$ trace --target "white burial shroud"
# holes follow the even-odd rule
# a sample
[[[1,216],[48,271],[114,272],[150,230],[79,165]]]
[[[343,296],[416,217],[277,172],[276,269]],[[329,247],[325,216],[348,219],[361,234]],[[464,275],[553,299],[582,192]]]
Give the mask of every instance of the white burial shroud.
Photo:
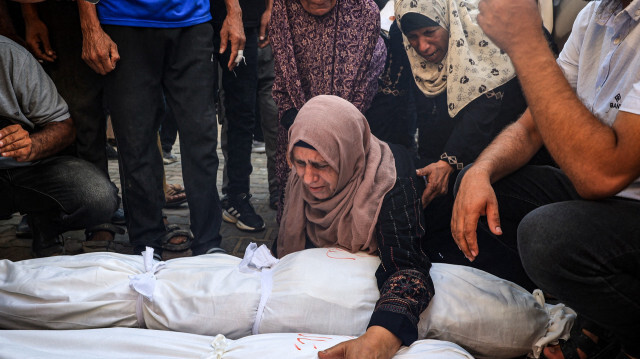
[[[233,340],[253,334],[287,332],[358,336],[364,333],[379,295],[375,277],[379,258],[362,253],[353,254],[337,248],[310,249],[284,256],[280,261],[270,256],[265,246],[258,248],[253,244],[247,249],[244,261],[228,255],[216,254],[170,260],[162,264],[153,261],[149,250],[144,256],[98,253],[37,259],[18,262],[0,261],[0,329],[79,329],[117,327],[143,327],[208,335],[222,334]],[[517,285],[476,269],[446,264],[434,264],[430,272],[435,286],[435,296],[418,324],[420,338],[440,339],[456,343],[478,358],[509,358],[530,354],[537,357],[544,346],[559,339],[567,338],[576,313],[562,304],[554,305],[545,304],[541,293],[532,294]]]
[[[27,331],[4,331],[0,337],[0,359],[35,358],[58,359],[76,359],[97,358],[120,359],[246,359],[250,358],[271,359],[317,359],[317,352],[354,337],[295,333],[254,335],[237,340],[230,340],[221,335],[215,337],[175,332],[126,328],[110,328],[84,330],[62,331],[33,330]],[[400,349],[392,359],[474,359],[471,355],[455,344],[436,340],[422,340]]]

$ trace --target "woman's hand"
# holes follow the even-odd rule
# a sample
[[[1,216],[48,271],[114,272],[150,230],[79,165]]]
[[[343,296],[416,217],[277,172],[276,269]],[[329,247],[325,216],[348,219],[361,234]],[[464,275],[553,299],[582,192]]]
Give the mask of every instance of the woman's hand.
[[[377,326],[372,326],[367,329],[366,333],[358,338],[341,343],[318,353],[318,359],[389,359],[394,356],[401,346],[401,340],[389,331],[383,327]]]
[[[449,180],[450,174],[455,170],[445,161],[441,160],[418,170],[416,172],[418,176],[425,176],[427,184],[422,196],[422,204],[424,208],[435,198],[445,194],[448,192]]]

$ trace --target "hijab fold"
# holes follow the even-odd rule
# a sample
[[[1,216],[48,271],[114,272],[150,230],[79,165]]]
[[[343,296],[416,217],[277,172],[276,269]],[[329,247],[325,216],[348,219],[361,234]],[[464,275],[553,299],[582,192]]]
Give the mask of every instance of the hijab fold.
[[[478,5],[479,0],[396,0],[395,7],[396,20],[403,33],[403,42],[409,58],[415,82],[420,90],[428,97],[433,97],[447,90],[447,104],[450,117],[455,117],[459,111],[480,96],[506,83],[515,77],[516,73],[509,57],[488,38],[477,23]],[[405,34],[409,32],[403,29],[402,17],[412,13],[422,14],[449,31],[449,39],[447,55],[440,64],[429,63],[411,47]]]
[[[289,131],[289,142],[287,154],[289,159],[297,142],[303,141],[313,147],[338,174],[338,180],[335,193],[329,199],[317,200],[305,187],[302,179],[292,170],[288,180],[285,195],[285,205],[278,236],[278,257],[304,249],[306,237],[317,247],[340,246],[352,252],[365,251],[372,253],[377,250],[377,243],[374,238],[374,231],[384,196],[395,185],[396,175],[395,161],[389,146],[372,135],[365,117],[354,105],[337,96],[322,95],[312,99],[303,106]]]

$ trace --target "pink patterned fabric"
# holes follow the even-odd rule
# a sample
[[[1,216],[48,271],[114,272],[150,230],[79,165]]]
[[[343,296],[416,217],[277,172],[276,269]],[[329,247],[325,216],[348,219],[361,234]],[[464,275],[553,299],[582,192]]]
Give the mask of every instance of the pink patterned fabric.
[[[335,95],[343,98],[352,103],[362,112],[368,108],[377,90],[377,79],[383,69],[387,50],[380,35],[380,20],[377,5],[371,0],[338,0],[336,6],[324,16],[315,16],[306,12],[298,0],[274,0],[269,32],[274,55],[275,75],[273,95],[281,116],[283,112],[291,108],[299,109],[311,98],[322,94]]]
[[[274,0],[269,30],[269,34],[274,56],[275,76],[273,88],[273,96],[278,108],[280,119],[286,110],[294,108],[299,111],[307,101],[315,96],[324,94],[342,97],[353,104],[362,112],[368,108],[377,90],[377,80],[383,69],[386,56],[386,48],[380,34],[380,23],[379,10],[373,0],[337,0],[336,6],[324,16],[315,16],[306,12],[298,0]],[[276,174],[281,189],[280,208],[278,215],[278,222],[281,216],[284,198],[282,189],[286,186],[289,169],[285,157],[287,145],[287,132],[284,127],[279,126],[277,139],[276,164]]]

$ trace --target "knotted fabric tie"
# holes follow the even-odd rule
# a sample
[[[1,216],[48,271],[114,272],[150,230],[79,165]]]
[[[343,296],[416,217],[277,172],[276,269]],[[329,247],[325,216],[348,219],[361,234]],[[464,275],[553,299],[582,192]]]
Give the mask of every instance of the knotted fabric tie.
[[[146,250],[142,253],[145,272],[138,274],[129,276],[130,281],[129,286],[138,293],[139,293],[136,304],[136,312],[139,328],[146,328],[142,308],[143,310],[144,298],[146,298],[151,302],[153,301],[153,294],[156,283],[155,273],[159,270],[159,268],[165,265],[166,263],[162,261],[159,262],[154,260],[153,255],[154,249],[150,247],[146,247]]]
[[[265,245],[258,247],[256,243],[252,243],[246,248],[244,257],[239,266],[239,271],[245,273],[260,272],[261,280],[261,293],[260,300],[251,334],[258,334],[258,333],[266,303],[272,291],[273,285],[272,267],[278,263],[280,260],[274,257]]]

